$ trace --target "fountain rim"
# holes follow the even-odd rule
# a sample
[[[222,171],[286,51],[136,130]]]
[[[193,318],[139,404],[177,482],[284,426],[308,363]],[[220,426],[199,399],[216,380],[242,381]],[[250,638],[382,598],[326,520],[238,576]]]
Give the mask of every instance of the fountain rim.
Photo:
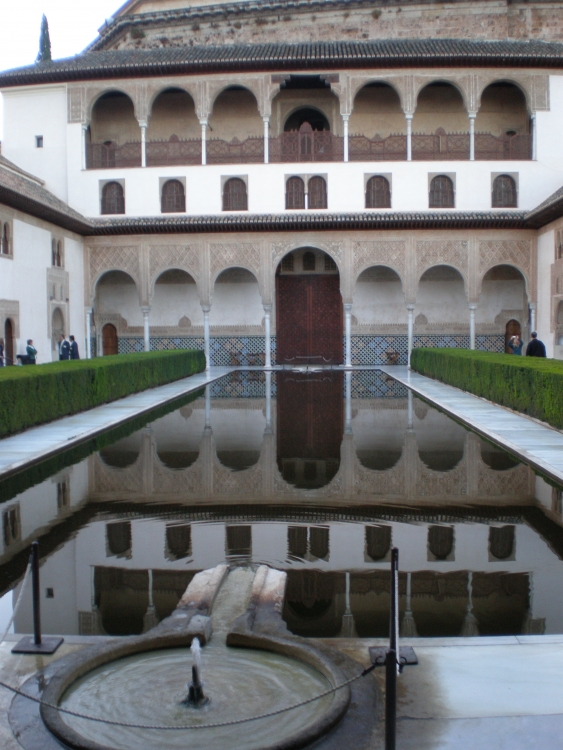
[[[181,647],[189,647],[196,634],[169,633],[156,635],[127,638],[125,642],[105,644],[84,649],[61,660],[61,668],[50,680],[43,693],[40,713],[42,721],[52,735],[73,750],[115,750],[114,747],[100,744],[84,737],[63,720],[62,715],[54,706],[59,705],[64,695],[74,682],[99,667],[126,657],[142,653]],[[284,637],[246,633],[230,633],[227,639],[227,647],[237,647],[270,651],[305,663],[319,671],[333,687],[346,681],[343,673],[327,656],[310,644],[295,636]],[[305,725],[285,738],[273,740],[271,745],[265,747],[261,750],[297,750],[305,747],[329,732],[343,717],[349,706],[351,698],[351,689],[347,686],[334,692],[331,703],[321,716]]]

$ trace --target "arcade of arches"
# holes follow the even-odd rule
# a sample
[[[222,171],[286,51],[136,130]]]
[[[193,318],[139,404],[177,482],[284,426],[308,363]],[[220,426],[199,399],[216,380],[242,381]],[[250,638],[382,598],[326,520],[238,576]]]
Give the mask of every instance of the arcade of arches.
[[[174,242],[156,236],[136,245],[109,245],[101,239],[90,241],[88,249],[88,281],[91,310],[89,317],[92,353],[110,353],[186,347],[206,349],[210,365],[239,366],[281,364],[407,364],[409,346],[454,346],[504,352],[507,336],[518,330],[525,340],[536,321],[534,239],[523,232],[474,233],[453,230],[446,235],[426,232],[377,234],[365,232],[307,234],[305,242],[286,234],[258,233],[238,238],[209,239],[210,235],[177,236]]]

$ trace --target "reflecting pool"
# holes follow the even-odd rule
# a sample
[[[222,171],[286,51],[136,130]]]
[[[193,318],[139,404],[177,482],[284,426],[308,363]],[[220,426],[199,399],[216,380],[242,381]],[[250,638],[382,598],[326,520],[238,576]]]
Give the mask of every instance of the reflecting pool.
[[[0,483],[2,534],[0,542],[0,620],[7,621],[27,563],[30,542],[40,540],[42,619],[44,633],[128,635],[148,630],[171,613],[195,573],[218,564],[267,564],[288,573],[283,616],[291,632],[304,636],[386,636],[388,631],[390,548],[400,548],[401,625],[404,635],[439,636],[563,633],[563,540],[561,492],[516,459],[413,396],[402,386],[376,369],[347,373],[325,370],[314,372],[235,372],[205,389],[83,447]],[[31,598],[28,590],[14,623],[17,633],[32,631]]]

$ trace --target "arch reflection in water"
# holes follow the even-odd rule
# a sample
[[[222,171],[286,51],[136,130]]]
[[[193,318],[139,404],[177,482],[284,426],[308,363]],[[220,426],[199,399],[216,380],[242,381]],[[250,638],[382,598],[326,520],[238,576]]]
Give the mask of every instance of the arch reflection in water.
[[[343,379],[341,372],[320,371],[316,373],[285,372],[277,374],[277,463],[284,480],[297,488],[314,490],[329,484],[337,473],[340,465],[340,454],[344,428]]]
[[[140,431],[120,440],[106,448],[100,450],[99,454],[105,465],[116,468],[126,468],[135,464],[141,454],[142,434]]]

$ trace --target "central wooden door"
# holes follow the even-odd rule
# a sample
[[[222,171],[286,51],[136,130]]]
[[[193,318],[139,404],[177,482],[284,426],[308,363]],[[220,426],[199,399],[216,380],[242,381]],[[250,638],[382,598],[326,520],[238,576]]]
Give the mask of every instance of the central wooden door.
[[[343,323],[342,300],[340,292],[338,275],[322,274],[318,275],[277,275],[276,282],[277,358],[279,364],[339,364],[343,362]]]
[[[102,329],[103,349],[103,356],[118,354],[118,339],[116,327],[112,324],[107,323]]]

